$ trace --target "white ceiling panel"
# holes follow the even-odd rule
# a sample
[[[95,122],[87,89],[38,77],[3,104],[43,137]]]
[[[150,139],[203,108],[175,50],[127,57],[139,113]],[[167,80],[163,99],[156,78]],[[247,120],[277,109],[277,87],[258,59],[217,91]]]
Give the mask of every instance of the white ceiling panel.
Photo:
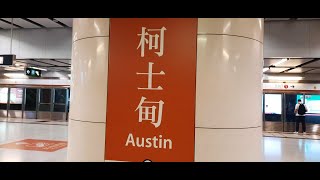
[[[5,23],[7,22],[0,21],[0,27],[4,29],[11,29],[11,24]],[[14,29],[17,28],[19,27],[13,26]]]
[[[61,22],[70,27],[72,27],[73,22],[73,18],[54,18],[57,20]]]
[[[302,73],[310,70],[313,68],[296,68],[294,69],[293,69],[285,73]]]
[[[42,25],[49,28],[53,28],[58,27],[56,28],[60,27],[64,27],[60,25],[47,18],[27,18]]]
[[[24,28],[40,28],[40,27],[33,24],[20,18],[13,18],[13,23],[20,26]],[[1,18],[7,21],[11,22],[11,18]]]

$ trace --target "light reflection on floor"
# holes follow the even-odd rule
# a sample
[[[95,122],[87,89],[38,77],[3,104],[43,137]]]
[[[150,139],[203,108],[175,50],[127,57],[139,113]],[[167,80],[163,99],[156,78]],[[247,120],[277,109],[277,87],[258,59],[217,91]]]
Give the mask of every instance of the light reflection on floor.
[[[320,162],[320,140],[302,139],[271,137],[263,137],[263,150],[265,161],[279,162],[283,161],[288,162],[299,161],[297,162],[312,161],[316,161]],[[68,126],[64,125],[33,124],[23,123],[16,123],[0,122],[0,144],[2,144],[24,139],[35,139],[58,140],[67,141],[68,132]],[[44,152],[23,150],[7,149],[0,148],[0,162],[8,162],[12,161],[19,162],[23,161],[32,162],[57,162],[66,161],[67,153],[67,148],[62,149],[54,152]]]
[[[265,161],[278,162],[320,162],[320,140],[302,139],[283,138],[271,137],[264,137],[264,153]]]

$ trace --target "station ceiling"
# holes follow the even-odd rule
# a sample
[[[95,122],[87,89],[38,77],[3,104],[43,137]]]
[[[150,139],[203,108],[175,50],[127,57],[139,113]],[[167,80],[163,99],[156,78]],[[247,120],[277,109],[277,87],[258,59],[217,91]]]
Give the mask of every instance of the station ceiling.
[[[72,19],[74,18],[12,18],[0,18],[0,29],[11,29],[11,19],[13,23],[13,25],[12,23],[14,29],[21,28],[19,29],[36,28],[65,28],[72,27]]]

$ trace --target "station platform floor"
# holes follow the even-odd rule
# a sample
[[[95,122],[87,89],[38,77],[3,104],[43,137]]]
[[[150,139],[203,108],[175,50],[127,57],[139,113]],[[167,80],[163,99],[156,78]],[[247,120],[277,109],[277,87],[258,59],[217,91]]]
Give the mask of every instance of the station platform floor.
[[[0,122],[4,122],[17,123],[24,123],[37,124],[60,125],[68,125],[68,121],[64,120],[57,120],[41,119],[30,119],[14,118],[8,118],[0,117]]]
[[[19,119],[11,120],[6,120],[2,119],[0,122],[0,162],[63,162],[67,161],[67,147],[68,127],[66,123],[62,124],[51,122],[34,122],[36,121],[48,121],[46,120],[41,120],[29,121],[25,123],[21,123],[26,120]],[[307,138],[302,135],[280,135],[273,133],[264,134],[263,140],[264,162],[320,162],[320,140]],[[297,136],[292,138],[283,136]]]

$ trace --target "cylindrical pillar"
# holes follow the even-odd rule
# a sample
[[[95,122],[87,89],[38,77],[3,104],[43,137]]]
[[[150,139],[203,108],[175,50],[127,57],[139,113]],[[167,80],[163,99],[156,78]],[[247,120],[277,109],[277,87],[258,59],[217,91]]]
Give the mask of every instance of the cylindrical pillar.
[[[263,19],[213,19],[198,19],[198,31],[196,89],[195,150],[195,161],[263,161],[262,150],[262,77],[263,55]],[[108,59],[109,19],[74,19],[73,34],[72,71],[70,118],[69,125],[68,161],[104,161],[107,93]]]
[[[197,57],[196,102],[195,155],[195,161],[263,161],[262,136],[262,78],[263,56],[263,19],[223,18],[220,19],[212,18],[198,20]]]
[[[109,26],[109,19],[87,18],[80,19],[74,19],[73,26],[72,62],[71,81],[71,89],[69,123],[68,140],[68,161],[104,161],[106,114],[107,90],[108,60]]]

